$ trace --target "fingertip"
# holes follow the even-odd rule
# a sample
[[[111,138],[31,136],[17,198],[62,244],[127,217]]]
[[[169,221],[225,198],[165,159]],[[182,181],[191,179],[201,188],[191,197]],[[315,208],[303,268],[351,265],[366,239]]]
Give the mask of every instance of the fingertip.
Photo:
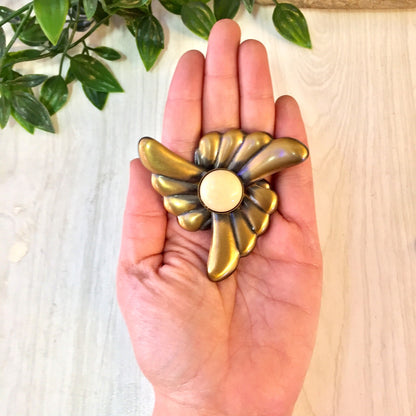
[[[234,35],[240,38],[241,34],[241,30],[239,25],[234,21],[230,19],[221,19],[214,24],[212,28],[209,36],[209,40],[214,37],[222,37],[226,31],[228,36],[229,35]]]
[[[249,53],[253,60],[254,59],[255,59],[257,54],[260,54],[262,58],[265,57],[267,58],[267,51],[264,45],[260,41],[253,39],[247,39],[240,44],[240,53]]]
[[[179,58],[178,65],[187,65],[192,64],[203,65],[205,60],[204,56],[200,51],[196,50],[190,50],[186,52]]]
[[[275,137],[292,137],[297,139],[306,144],[307,144],[307,137],[299,105],[293,97],[289,95],[283,95],[276,100],[275,107],[275,117],[276,121],[275,126]]]

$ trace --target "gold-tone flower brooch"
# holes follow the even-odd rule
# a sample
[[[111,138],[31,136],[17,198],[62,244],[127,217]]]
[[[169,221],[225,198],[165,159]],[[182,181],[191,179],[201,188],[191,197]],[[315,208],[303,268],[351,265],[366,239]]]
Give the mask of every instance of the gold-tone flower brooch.
[[[300,163],[308,157],[308,148],[296,139],[286,137],[274,139],[266,133],[260,132],[245,134],[240,130],[234,129],[222,134],[212,131],[201,138],[192,163],[175,154],[154,139],[145,137],[139,141],[139,153],[142,163],[152,174],[152,184],[155,190],[163,196],[166,210],[177,217],[180,226],[189,231],[203,230],[212,227],[213,231],[207,266],[208,277],[214,281],[220,281],[234,272],[241,256],[246,256],[254,249],[257,237],[265,232],[269,223],[269,216],[277,209],[277,196],[264,178],[286,168]]]

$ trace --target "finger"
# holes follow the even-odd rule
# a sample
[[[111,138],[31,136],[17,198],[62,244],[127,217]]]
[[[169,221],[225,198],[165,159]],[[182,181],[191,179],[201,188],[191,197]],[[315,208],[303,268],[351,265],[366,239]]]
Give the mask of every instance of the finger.
[[[272,83],[270,73],[266,49],[260,42],[253,40],[249,40],[242,43],[239,49],[239,57],[238,61],[239,73],[240,97],[240,120],[242,129],[247,132],[259,131],[264,131],[272,135],[274,134],[274,125],[275,113]]]
[[[204,69],[204,57],[199,51],[189,51],[182,56],[178,63],[171,83],[165,108],[162,138],[162,142],[171,150],[190,161],[200,135],[201,130],[203,77]]]
[[[238,25],[231,20],[225,19],[216,23],[212,29],[209,38],[205,68],[203,107],[203,133],[216,130],[222,132],[230,128],[239,128],[239,98],[238,75],[237,61],[238,57],[238,49],[240,41],[240,29]]]
[[[308,224],[313,225],[315,222],[315,213],[311,161],[309,157],[307,160],[299,165],[286,169],[276,175],[275,184],[279,197],[279,211],[285,219],[300,224]],[[276,102],[276,120],[275,137],[292,137],[307,145],[307,138],[300,110],[296,101],[291,96],[282,96]]]
[[[150,259],[155,266],[161,263],[162,259],[161,253],[164,246],[166,227],[166,214],[160,197],[153,189],[151,185],[150,173],[143,166],[139,159],[134,159],[130,165],[130,180],[124,216],[120,257],[120,265],[126,268],[130,268],[145,259]]]

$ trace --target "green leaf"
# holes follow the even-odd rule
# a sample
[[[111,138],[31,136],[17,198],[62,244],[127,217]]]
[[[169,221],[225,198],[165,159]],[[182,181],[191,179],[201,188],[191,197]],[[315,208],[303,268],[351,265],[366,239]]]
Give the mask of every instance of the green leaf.
[[[97,9],[98,1],[99,0],[83,0],[83,5],[87,19],[90,20],[94,15]]]
[[[103,46],[99,47],[93,48],[92,49],[96,54],[105,59],[108,60],[112,61],[116,60],[121,59],[121,54],[117,51],[111,48]]]
[[[88,99],[94,106],[100,110],[102,110],[104,107],[106,103],[109,93],[105,92],[102,92],[94,90],[83,85],[82,87],[85,94]]]
[[[38,58],[41,54],[41,50],[31,49],[25,49],[27,50],[23,50],[14,52],[10,52],[6,55],[4,60],[3,63],[4,66],[9,65],[13,65],[20,62]]]
[[[40,46],[45,44],[48,40],[39,24],[38,24],[35,17],[31,17],[33,18],[28,19],[19,35],[19,39],[24,43],[29,46]],[[15,31],[16,31],[19,25],[14,23],[12,26]]]
[[[181,14],[182,6],[187,3],[188,3],[193,0],[159,0],[163,7],[169,11],[170,12],[179,15]],[[206,3],[210,0],[204,0],[201,2]]]
[[[64,26],[68,12],[69,6],[69,0],[34,0],[34,8],[37,19],[43,31],[52,44],[56,45]]]
[[[135,9],[143,7],[147,7],[151,0],[101,0],[102,6],[105,12],[112,15],[113,14],[118,13],[120,9]]]
[[[4,55],[6,48],[6,39],[4,31],[2,27],[0,27],[0,58]]]
[[[300,10],[292,4],[284,3],[278,3],[275,8],[272,16],[273,22],[277,30],[283,37],[300,46],[310,49],[312,46],[306,19]]]
[[[56,75],[57,76],[50,77],[43,85],[41,89],[40,96],[40,101],[47,109],[50,115],[52,115],[62,108],[67,101],[68,97],[68,88],[66,83],[62,76]]]
[[[11,108],[9,100],[5,97],[5,95],[0,92],[0,128],[3,129],[6,125],[8,121],[10,114]]]
[[[48,77],[49,76],[37,74],[28,74],[30,75],[26,75],[18,77],[12,80],[7,82],[10,86],[15,87],[21,88],[34,87],[43,83]]]
[[[197,35],[205,39],[208,39],[209,34],[213,25],[214,25],[216,20],[214,15],[210,8],[205,4],[199,1],[193,1],[188,3],[183,6],[181,12],[181,16],[182,20],[185,25],[189,29]]]
[[[122,88],[116,79],[106,67],[99,61],[91,56],[79,54],[71,58],[70,70],[77,79],[83,84],[89,88],[103,92],[123,92]]]
[[[147,15],[142,18],[139,23],[136,38],[137,47],[139,51],[142,60],[147,71],[152,67],[161,51],[164,47],[164,35],[162,27],[157,19],[152,15]]]
[[[74,74],[71,70],[71,68],[68,69],[65,79],[65,82],[67,85],[71,83],[76,80],[76,78]]]
[[[27,131],[31,134],[34,134],[35,128],[31,123],[29,123],[22,118],[14,109],[12,106],[11,110],[11,114],[14,119]]]
[[[239,9],[240,5],[240,0],[214,0],[214,13],[217,20],[224,19],[233,19],[237,13]]]
[[[247,11],[251,14],[253,10],[254,2],[254,0],[242,0],[245,7]]]
[[[12,106],[16,114],[17,114],[26,122],[31,124],[35,127],[44,130],[48,132],[54,133],[55,131],[50,118],[48,111],[44,105],[38,100],[34,96],[27,92],[15,91],[12,97]]]

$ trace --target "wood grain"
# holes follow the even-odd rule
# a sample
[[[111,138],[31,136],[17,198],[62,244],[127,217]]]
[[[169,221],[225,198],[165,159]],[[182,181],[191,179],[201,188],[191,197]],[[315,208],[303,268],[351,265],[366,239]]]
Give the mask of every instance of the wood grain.
[[[300,8],[334,9],[397,9],[416,8],[416,0],[381,0],[383,1],[375,0],[292,0],[289,2]],[[274,0],[256,0],[257,3],[263,5],[273,5],[275,4]]]
[[[414,416],[416,412],[416,308],[416,156],[415,145],[416,115],[416,12],[334,12],[305,10],[314,46],[311,51],[293,46],[275,34],[271,20],[271,8],[260,8],[254,17],[240,11],[238,18],[244,37],[262,40],[268,50],[276,94],[293,94],[300,103],[308,131],[313,162],[318,219],[325,264],[323,300],[316,349],[294,416]],[[112,96],[102,114],[88,104],[79,87],[72,88],[70,104],[53,119],[60,133],[31,136],[13,123],[0,133],[0,366],[0,414],[7,416],[87,416],[151,415],[153,403],[152,389],[138,370],[122,318],[116,304],[114,281],[119,245],[121,221],[128,180],[128,161],[135,156],[137,139],[143,135],[160,136],[164,104],[173,67],[181,53],[193,47],[205,51],[206,44],[188,32],[177,17],[166,15],[156,1],[153,12],[161,18],[169,46],[154,69],[147,74],[140,64],[133,39],[123,29],[115,27],[96,34],[105,45],[121,50],[128,59],[110,64],[127,93]],[[55,73],[58,63],[27,67],[24,72]]]

